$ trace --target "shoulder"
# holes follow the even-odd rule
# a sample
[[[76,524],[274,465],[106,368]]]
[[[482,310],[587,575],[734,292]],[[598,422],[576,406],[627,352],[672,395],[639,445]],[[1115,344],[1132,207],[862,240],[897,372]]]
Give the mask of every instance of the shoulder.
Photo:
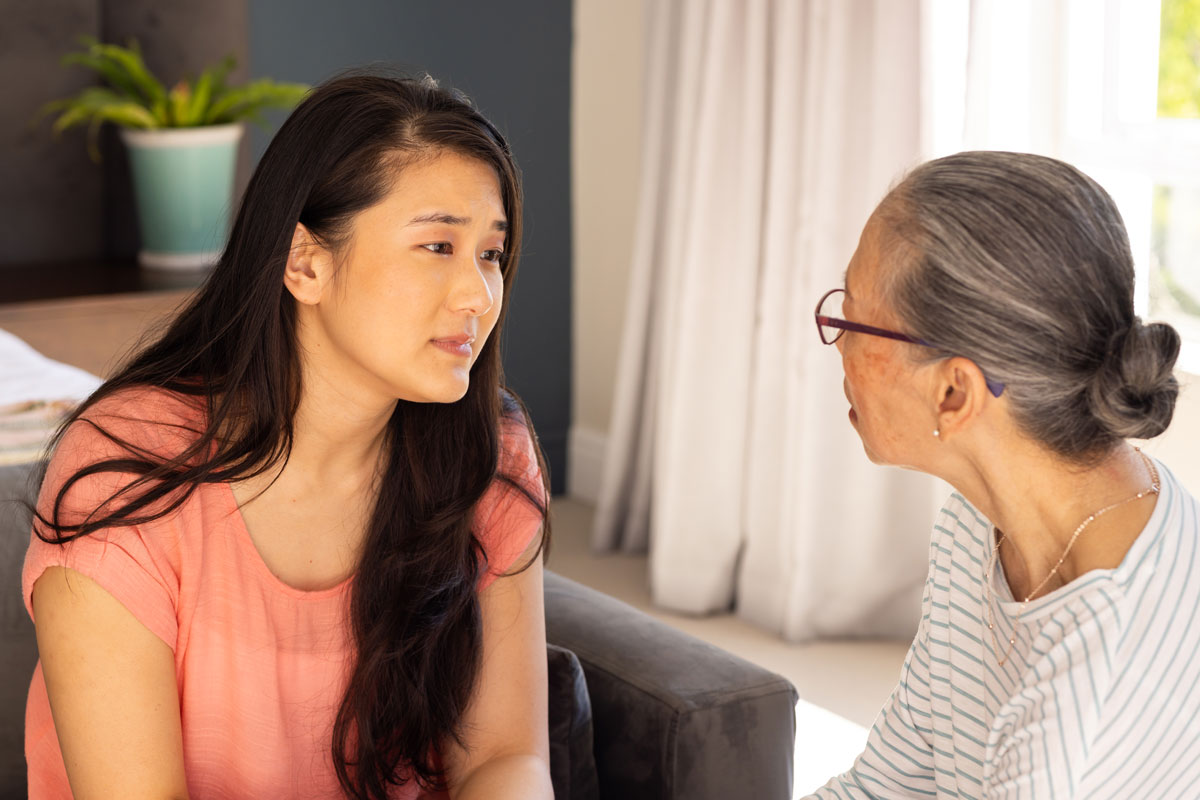
[[[1164,529],[1172,533],[1184,533],[1188,541],[1195,541],[1195,534],[1200,523],[1200,504],[1195,496],[1185,487],[1165,464],[1154,459],[1155,466],[1160,476],[1161,489],[1160,500],[1162,504],[1162,514],[1155,513],[1152,523],[1161,519],[1161,524]]]
[[[103,435],[99,428],[138,446],[160,446],[191,441],[202,432],[205,418],[204,397],[185,395],[155,387],[129,387],[106,395],[86,408],[70,427],[81,437],[93,436],[93,432]]]
[[[497,468],[491,484],[476,506],[474,521],[476,533],[487,555],[490,574],[484,583],[507,570],[530,545],[542,526],[548,511],[549,496],[546,491],[537,442],[523,414],[515,415],[507,414],[501,419]]]
[[[1125,634],[1123,638],[1124,650],[1132,657],[1143,648],[1157,648],[1166,640],[1189,644],[1200,650],[1200,627],[1193,625],[1193,615],[1179,611],[1200,607],[1200,508],[1196,500],[1165,466],[1156,462],[1161,478],[1161,491],[1150,519],[1120,565],[1111,572],[1112,593],[1120,596],[1119,608]]]
[[[1107,573],[1122,592],[1131,597],[1161,597],[1163,602],[1177,603],[1192,599],[1200,600],[1200,510],[1196,500],[1163,464],[1155,462],[1160,478],[1160,491],[1150,518],[1118,566]]]
[[[102,397],[88,406],[61,432],[50,458],[42,486],[39,508],[45,513],[47,504],[64,490],[70,490],[61,499],[80,512],[90,511],[125,486],[137,472],[132,462],[158,461],[176,457],[193,444],[204,428],[203,400],[149,387],[136,387],[118,391]]]
[[[538,458],[538,446],[534,436],[524,422],[517,422],[505,420],[501,425],[497,466],[497,479],[508,478],[521,484],[523,488],[534,489],[533,484],[541,484],[541,471]]]
[[[130,489],[146,469],[145,464],[179,455],[194,438],[202,420],[194,411],[201,406],[190,399],[162,391],[137,389],[112,393],[89,405],[65,430],[50,461],[42,486],[23,569],[22,586],[27,608],[32,615],[32,593],[35,583],[49,567],[66,567],[91,579],[125,606],[152,631],[173,647],[177,632],[174,611],[178,598],[184,559],[183,534],[191,518],[165,515],[149,520],[126,519],[86,532],[79,527],[121,509],[126,498],[137,498],[141,489]],[[170,496],[153,500],[131,516],[154,515],[170,501]]]
[[[187,396],[153,387],[134,387],[116,391],[87,406],[62,434],[54,450],[52,461],[67,461],[79,463],[131,455],[170,458],[179,454],[203,432],[205,415],[203,398]]]
[[[922,602],[922,625],[927,625],[930,619],[937,619],[944,626],[951,615],[951,608],[966,609],[973,625],[981,619],[987,568],[991,553],[992,525],[963,496],[955,492],[946,501],[934,519],[929,545],[928,570]]]
[[[931,540],[931,559],[935,558],[939,552],[946,556],[969,558],[974,561],[990,551],[992,523],[958,492],[954,492],[945,502],[935,518]]]
[[[540,449],[536,436],[523,408],[512,394],[505,391],[501,393],[502,409],[499,427],[499,441],[496,477],[493,482],[493,488],[497,488],[497,484],[513,484],[543,504],[548,501],[543,484],[542,464],[539,457]]]

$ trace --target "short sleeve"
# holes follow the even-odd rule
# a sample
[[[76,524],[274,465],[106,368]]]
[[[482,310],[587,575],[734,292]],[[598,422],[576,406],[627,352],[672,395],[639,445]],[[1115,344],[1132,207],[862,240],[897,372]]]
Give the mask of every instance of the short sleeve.
[[[487,556],[488,571],[480,580],[480,590],[512,568],[540,531],[548,502],[532,436],[522,420],[503,422],[497,475],[477,506],[475,514],[476,533]]]
[[[32,592],[35,582],[49,567],[62,566],[89,577],[119,601],[144,625],[174,650],[178,631],[176,608],[179,595],[180,549],[178,515],[170,515],[143,525],[103,529],[62,544],[41,540],[38,530],[53,540],[55,532],[35,520],[22,572],[22,590],[25,607],[33,619]],[[85,418],[74,422],[63,437],[49,463],[36,506],[40,515],[51,520],[56,497],[65,483],[82,467],[111,458],[129,456],[129,452],[110,439],[96,426],[151,451],[159,451],[163,439],[147,434],[136,420],[89,411]],[[59,521],[69,524],[77,524],[136,476],[128,473],[104,472],[83,477],[70,486],[59,509]]]

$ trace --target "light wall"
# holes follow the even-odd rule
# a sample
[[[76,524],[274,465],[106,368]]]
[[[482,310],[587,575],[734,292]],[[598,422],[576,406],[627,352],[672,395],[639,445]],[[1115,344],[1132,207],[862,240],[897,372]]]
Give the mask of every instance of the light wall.
[[[573,218],[572,426],[569,445],[568,491],[579,498],[594,499],[612,408],[613,385],[616,375],[632,251],[640,166],[640,142],[642,133],[644,0],[575,0],[571,127],[571,151]]]
[[[1165,463],[1189,491],[1200,498],[1200,425],[1200,376],[1183,373],[1177,373],[1182,389],[1176,405],[1175,413],[1171,426],[1166,433],[1154,440],[1142,443],[1145,451]]]

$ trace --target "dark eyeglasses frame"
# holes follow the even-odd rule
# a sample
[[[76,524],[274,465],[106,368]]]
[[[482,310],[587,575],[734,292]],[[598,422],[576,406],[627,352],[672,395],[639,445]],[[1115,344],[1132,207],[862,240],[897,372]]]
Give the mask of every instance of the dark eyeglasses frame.
[[[845,289],[835,288],[825,293],[819,300],[814,312],[819,337],[824,344],[833,345],[846,330],[890,339],[925,347],[941,349],[922,339],[898,332],[820,314],[821,308],[829,297],[838,292],[844,293]],[[985,382],[990,392],[996,397],[1000,397],[1004,390],[1005,385],[991,379],[984,375]],[[830,339],[826,338],[824,326],[838,329],[838,333]]]

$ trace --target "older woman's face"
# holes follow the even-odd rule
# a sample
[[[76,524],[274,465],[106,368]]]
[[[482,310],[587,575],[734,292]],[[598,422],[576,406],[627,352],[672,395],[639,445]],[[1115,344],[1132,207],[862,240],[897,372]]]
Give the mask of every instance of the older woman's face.
[[[867,455],[875,463],[914,467],[916,458],[932,438],[933,425],[928,400],[926,382],[921,380],[921,367],[909,359],[907,348],[914,346],[893,340],[847,330],[837,341],[845,375],[844,390],[850,404],[849,419],[860,437]],[[843,313],[849,321],[905,332],[906,328],[891,310],[881,290],[889,263],[881,251],[880,222],[873,215],[865,227],[847,269]]]

